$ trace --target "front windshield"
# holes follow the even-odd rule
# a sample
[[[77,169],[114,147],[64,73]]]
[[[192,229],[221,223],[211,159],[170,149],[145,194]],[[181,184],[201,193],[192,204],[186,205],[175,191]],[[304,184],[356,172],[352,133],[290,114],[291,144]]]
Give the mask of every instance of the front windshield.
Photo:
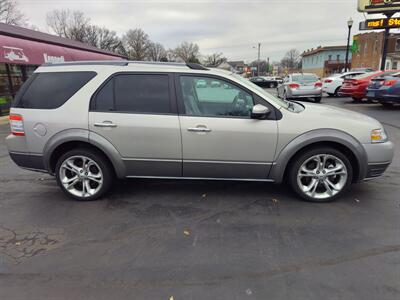
[[[231,76],[232,76],[240,81],[243,85],[256,90],[266,98],[273,101],[277,104],[285,108],[287,108],[289,107],[289,103],[283,100],[282,100],[266,91],[266,90],[258,86],[249,80],[245,78],[238,74],[232,73]]]

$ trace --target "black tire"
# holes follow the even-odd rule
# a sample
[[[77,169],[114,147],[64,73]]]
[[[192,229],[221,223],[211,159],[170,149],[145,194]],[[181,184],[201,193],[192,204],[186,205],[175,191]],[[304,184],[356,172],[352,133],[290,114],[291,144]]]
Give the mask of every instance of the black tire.
[[[344,191],[348,188],[351,183],[353,179],[353,171],[352,166],[346,155],[339,151],[334,148],[328,147],[322,147],[318,147],[312,148],[301,152],[295,156],[288,167],[287,180],[294,192],[304,200],[311,202],[330,202],[341,196]],[[297,175],[301,166],[310,158],[319,154],[326,154],[334,156],[338,158],[342,161],[345,166],[347,170],[347,178],[345,183],[342,189],[338,193],[331,196],[329,198],[319,199],[311,197],[304,193],[300,188],[297,182]]]
[[[320,103],[322,98],[321,97],[317,97],[315,98],[314,99],[315,104],[316,103]]]
[[[382,105],[386,108],[393,108],[394,106],[394,104],[393,103],[381,102],[381,106]]]
[[[76,148],[78,149],[73,149],[61,155],[57,162],[55,170],[55,176],[58,184],[62,191],[68,195],[68,196],[80,201],[90,201],[98,199],[104,195],[111,188],[114,176],[113,168],[108,159],[100,152],[95,150],[84,148]],[[70,193],[64,186],[61,181],[60,176],[60,169],[64,161],[75,156],[83,156],[88,158],[94,161],[100,169],[102,174],[103,179],[102,185],[96,193],[90,196],[81,197]]]
[[[340,86],[338,87],[337,87],[333,95],[335,97],[339,97],[338,91],[339,92],[341,86]]]

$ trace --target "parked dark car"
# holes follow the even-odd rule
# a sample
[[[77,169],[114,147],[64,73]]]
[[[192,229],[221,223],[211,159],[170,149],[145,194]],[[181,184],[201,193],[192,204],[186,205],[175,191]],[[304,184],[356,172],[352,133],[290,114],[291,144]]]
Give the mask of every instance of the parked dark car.
[[[376,102],[378,102],[385,106],[390,107],[396,104],[400,104],[400,72],[382,78],[378,78],[372,79],[367,89],[367,99]]]
[[[250,78],[250,81],[257,85],[261,87],[265,87],[270,88],[275,87],[275,89],[278,85],[278,81],[276,79],[269,77],[260,76],[258,77],[254,77]]]

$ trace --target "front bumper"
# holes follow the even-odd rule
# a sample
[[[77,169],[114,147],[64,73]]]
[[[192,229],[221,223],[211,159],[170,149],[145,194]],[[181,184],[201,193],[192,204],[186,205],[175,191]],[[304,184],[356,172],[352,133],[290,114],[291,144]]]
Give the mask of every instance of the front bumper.
[[[382,175],[388,167],[392,161],[394,154],[394,144],[389,141],[384,143],[366,144],[362,144],[365,150],[367,155],[368,163],[367,172],[365,178],[366,179],[377,177]]]

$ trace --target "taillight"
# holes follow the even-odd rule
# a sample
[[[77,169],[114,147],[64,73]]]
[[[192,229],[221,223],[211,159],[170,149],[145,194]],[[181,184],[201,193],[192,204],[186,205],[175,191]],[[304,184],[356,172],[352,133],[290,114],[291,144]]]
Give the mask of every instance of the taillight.
[[[288,85],[290,87],[288,88],[296,89],[300,87],[300,85],[296,83],[292,83]]]
[[[324,79],[324,83],[330,83],[334,80],[330,79],[326,79],[325,81]]]
[[[9,116],[10,124],[11,134],[18,136],[25,136],[23,121],[23,117],[21,115],[15,114],[10,114]]]
[[[385,86],[391,86],[397,83],[397,80],[385,80],[383,84]]]
[[[322,87],[322,82],[316,82],[315,85],[315,87]]]

